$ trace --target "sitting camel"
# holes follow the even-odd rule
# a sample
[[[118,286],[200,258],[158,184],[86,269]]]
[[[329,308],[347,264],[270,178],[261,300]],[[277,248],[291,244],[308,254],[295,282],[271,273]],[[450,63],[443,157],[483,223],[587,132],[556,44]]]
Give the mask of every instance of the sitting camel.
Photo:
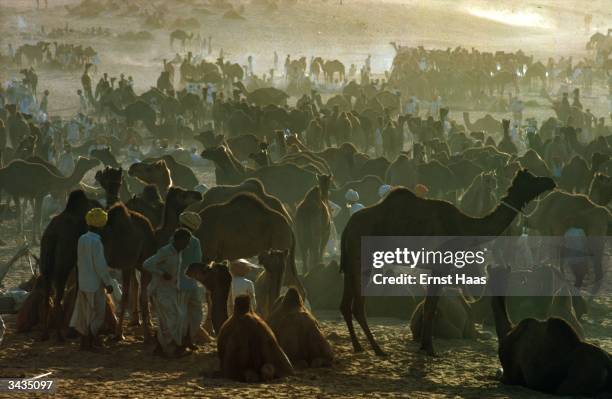
[[[285,273],[283,285],[288,286],[297,286],[303,294],[303,286],[299,280],[295,264],[295,238],[289,221],[281,214],[267,206],[253,194],[240,193],[227,202],[220,204],[211,205],[200,212],[201,226],[194,234],[198,237],[202,245],[203,261],[213,261],[234,260],[242,258],[249,258],[272,249],[289,250],[287,274]]]
[[[290,288],[284,296],[278,307],[274,310],[267,320],[281,347],[294,365],[305,365],[313,367],[331,366],[334,356],[332,348],[322,332],[315,318],[304,306],[301,297],[296,289]]]
[[[262,317],[267,318],[271,311],[273,306],[280,294],[284,276],[288,263],[288,256],[289,252],[286,250],[270,250],[258,256],[258,263],[264,267],[264,272],[259,275],[255,282],[255,292],[257,300],[258,312]]]
[[[218,335],[223,325],[228,318],[227,309],[227,304],[231,286],[232,278],[226,263],[214,263],[210,266],[200,263],[194,263],[187,268],[186,275],[200,282],[210,294],[211,298],[208,308],[208,313],[207,318],[211,319],[214,330]]]
[[[572,327],[562,319],[550,318],[546,320],[524,319],[514,326],[511,322],[506,309],[506,284],[510,269],[506,268],[489,269],[489,283],[496,294],[491,300],[498,340],[498,354],[503,369],[502,382],[511,385],[521,385],[528,388],[552,394],[571,396],[593,395],[610,390],[612,386],[612,362],[608,353],[600,348],[581,340]]]
[[[223,377],[240,381],[251,382],[269,381],[275,378],[281,378],[293,374],[293,367],[287,356],[283,351],[270,327],[258,316],[250,310],[250,296],[238,296],[235,300],[234,313],[223,325],[219,334],[217,342],[217,350],[221,365],[221,372]]]
[[[128,175],[135,177],[147,184],[153,184],[157,186],[160,193],[164,198],[173,182],[170,173],[165,161],[161,160],[150,164],[143,162],[132,164],[128,171]]]
[[[353,214],[343,232],[341,240],[341,268],[344,273],[344,289],[341,307],[341,311],[347,324],[354,350],[363,351],[355,333],[352,320],[354,314],[376,354],[383,355],[384,353],[375,340],[368,326],[364,309],[364,298],[361,292],[361,237],[366,236],[469,236],[494,237],[503,233],[524,206],[539,195],[555,187],[554,182],[549,178],[535,176],[525,170],[520,170],[514,177],[512,185],[497,207],[487,216],[480,218],[468,217],[450,203],[443,201],[419,198],[410,190],[403,188],[395,188],[378,204],[361,210]],[[440,285],[428,285],[424,307],[423,330],[421,348],[429,354],[434,354],[432,335],[434,318],[439,296]],[[443,271],[434,271],[433,276],[442,275]]]
[[[469,304],[466,300],[461,291],[453,290],[454,291],[451,295],[445,294],[439,298],[433,325],[433,336],[438,338],[449,339],[472,339],[477,337],[477,333]],[[412,334],[414,340],[420,341],[422,337],[424,315],[423,315],[425,299],[417,305],[410,322],[410,327]]]

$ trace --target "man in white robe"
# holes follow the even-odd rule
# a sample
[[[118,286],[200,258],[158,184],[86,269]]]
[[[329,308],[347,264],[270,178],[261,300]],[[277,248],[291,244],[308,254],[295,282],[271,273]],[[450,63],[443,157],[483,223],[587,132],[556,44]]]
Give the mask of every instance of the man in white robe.
[[[70,322],[70,326],[76,329],[82,337],[81,344],[81,349],[95,351],[100,345],[97,339],[99,331],[105,320],[106,302],[105,287],[107,292],[112,293],[112,280],[104,253],[104,249],[101,237],[101,230],[106,224],[108,217],[105,211],[100,208],[94,208],[85,215],[89,231],[79,238],[77,250],[78,293]]]

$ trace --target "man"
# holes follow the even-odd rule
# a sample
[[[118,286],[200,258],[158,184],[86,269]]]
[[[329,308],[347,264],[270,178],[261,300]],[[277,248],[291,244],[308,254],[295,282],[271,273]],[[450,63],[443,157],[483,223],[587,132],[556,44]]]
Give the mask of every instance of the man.
[[[72,316],[70,322],[70,326],[76,329],[81,336],[81,350],[87,350],[96,351],[100,344],[98,340],[98,333],[105,320],[106,302],[106,296],[104,292],[104,286],[108,293],[112,293],[112,281],[104,253],[104,249],[101,237],[101,230],[106,224],[108,217],[106,212],[100,208],[95,208],[86,213],[86,221],[89,231],[80,237],[78,241],[77,252],[78,292]]]
[[[88,110],[88,105],[87,100],[83,93],[81,89],[77,89],[77,94],[79,98],[79,112],[83,114],[87,114]]]
[[[186,228],[180,228],[175,231],[171,242],[159,249],[156,254],[146,260],[143,264],[144,269],[152,274],[153,278],[148,287],[148,293],[151,298],[156,310],[158,319],[157,344],[154,354],[169,357],[177,357],[184,353],[185,348],[182,344],[183,332],[183,313],[179,303],[179,273],[181,269],[181,253],[189,244],[191,240],[191,233]]]
[[[59,158],[57,163],[57,167],[64,176],[70,176],[74,170],[75,166],[75,162],[70,143],[66,142],[64,144],[64,152]]]
[[[48,98],[49,94],[50,94],[48,90],[45,90],[43,93],[43,98],[41,99],[40,108],[39,106],[40,110],[41,111],[45,114],[48,114]]]
[[[202,260],[202,255],[200,242],[198,238],[192,235],[188,244],[181,254],[181,267],[179,281],[179,303],[184,312],[183,337],[186,346],[194,348],[198,337],[207,338],[207,334],[203,330],[201,326],[203,318],[203,300],[204,294],[196,281],[186,275],[187,268],[194,263],[200,263]],[[188,230],[193,234],[199,227],[201,223],[201,218],[196,212],[184,212],[179,215],[179,222],[182,227]]]

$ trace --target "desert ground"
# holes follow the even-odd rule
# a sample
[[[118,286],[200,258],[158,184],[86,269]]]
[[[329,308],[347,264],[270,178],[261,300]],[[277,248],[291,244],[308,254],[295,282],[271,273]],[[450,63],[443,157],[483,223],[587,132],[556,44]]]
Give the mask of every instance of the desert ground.
[[[39,342],[37,333],[15,334],[15,316],[6,315],[7,332],[0,350],[0,378],[33,376],[48,372],[58,381],[58,397],[215,397],[219,398],[286,397],[532,398],[548,396],[523,388],[504,386],[496,378],[498,371],[497,342],[492,331],[484,331],[477,340],[435,340],[439,357],[429,358],[418,350],[419,345],[412,341],[407,320],[373,318],[369,321],[374,334],[389,356],[378,358],[368,348],[362,353],[353,353],[346,327],[338,310],[315,312],[337,355],[333,368],[298,370],[296,375],[271,384],[243,384],[211,377],[218,364],[214,342],[204,345],[190,356],[175,360],[161,359],[152,355],[152,348],[141,343],[139,330],[127,329],[125,342],[107,344],[108,348],[100,355],[79,352],[77,340],[58,345],[55,341]],[[243,20],[224,20],[214,8],[207,14],[194,12],[190,2],[166,2],[172,14],[168,19],[190,16],[201,22],[200,33],[213,38],[213,59],[222,47],[227,58],[243,64],[252,53],[256,72],[263,72],[272,67],[273,50],[278,52],[281,65],[286,54],[338,58],[346,64],[360,64],[371,53],[373,72],[381,75],[390,67],[394,52],[388,42],[395,41],[403,45],[445,48],[459,45],[487,50],[522,50],[539,58],[574,55],[577,60],[586,54],[583,19],[585,14],[593,14],[593,29],[612,27],[612,16],[609,0],[579,1],[534,0],[498,2],[478,1],[344,0],[281,2],[278,11],[268,12],[247,2]],[[68,18],[64,6],[77,4],[72,0],[49,0],[49,10],[36,10],[35,1],[0,0],[0,47],[4,52],[10,42],[14,45],[35,40],[42,24],[48,29],[68,24],[76,30],[99,25],[116,33],[143,30],[140,17],[105,15],[88,19]],[[154,85],[164,58],[172,58],[177,51],[168,46],[169,29],[152,30],[154,41],[143,44],[121,43],[114,38],[70,36],[63,41],[92,46],[100,54],[101,62],[94,83],[104,71],[116,77],[120,73],[133,76],[137,93]],[[39,90],[50,89],[50,114],[73,116],[78,106],[77,90],[81,71],[39,71]],[[612,352],[612,322],[609,317],[612,297],[596,298],[592,313],[584,321],[587,339]],[[14,220],[0,222],[0,238],[7,244],[0,248],[0,263],[5,263],[22,243]],[[16,287],[31,276],[30,265],[19,261],[10,271],[2,283],[5,288]],[[586,106],[601,113],[609,106],[602,90],[583,100]],[[527,95],[543,105],[526,109],[525,115],[541,118],[554,114],[536,95]],[[199,180],[209,185],[213,183],[213,168],[198,168]],[[0,67],[0,80],[18,77],[18,70]],[[451,108],[451,116],[459,119],[461,109]],[[93,175],[87,175],[85,181],[93,185]],[[33,244],[32,249],[36,254],[40,248]]]

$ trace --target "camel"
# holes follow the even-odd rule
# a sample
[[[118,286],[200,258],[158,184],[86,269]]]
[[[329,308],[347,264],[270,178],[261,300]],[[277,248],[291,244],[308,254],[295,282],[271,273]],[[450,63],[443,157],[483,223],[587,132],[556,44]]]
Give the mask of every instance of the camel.
[[[211,265],[207,265],[200,263],[195,263],[187,267],[186,275],[198,281],[210,292],[212,301],[209,305],[209,316],[212,320],[212,325],[216,333],[219,334],[223,325],[228,318],[227,309],[227,303],[231,286],[232,277],[225,263],[214,263]]]
[[[304,289],[299,279],[295,264],[295,238],[289,221],[281,214],[267,206],[253,194],[245,193],[240,193],[227,202],[209,206],[200,212],[201,226],[194,234],[199,238],[202,246],[203,261],[212,261],[233,260],[255,256],[271,249],[283,250],[289,249],[288,268],[284,278],[284,286],[296,285],[304,296]],[[235,235],[240,230],[240,236]]]
[[[188,190],[193,190],[199,183],[199,182],[192,169],[188,166],[176,160],[172,155],[167,154],[157,158],[148,158],[143,160],[144,163],[153,164],[160,161],[164,161],[170,173],[170,176],[173,186],[178,186]]]
[[[510,120],[504,119],[502,121],[503,132],[503,136],[501,141],[499,142],[497,147],[499,150],[508,154],[517,154],[518,150],[516,146],[512,140],[509,133]]]
[[[245,180],[239,185],[232,186],[226,185],[212,187],[203,194],[201,201],[195,203],[189,206],[186,210],[198,213],[204,209],[211,205],[225,203],[240,193],[246,192],[253,194],[265,204],[272,209],[282,214],[293,225],[293,221],[287,210],[280,200],[275,197],[268,194],[260,181],[254,178],[250,178]]]
[[[493,237],[502,234],[525,205],[539,195],[555,187],[554,182],[549,178],[535,176],[526,170],[520,170],[514,177],[512,185],[495,210],[483,218],[475,218],[465,215],[450,203],[444,201],[418,198],[411,190],[403,188],[395,188],[378,204],[361,210],[353,214],[342,234],[341,243],[341,268],[344,274],[344,288],[341,309],[349,331],[354,350],[358,352],[363,350],[354,331],[352,316],[353,314],[361,326],[372,348],[378,356],[385,354],[376,342],[369,328],[364,311],[364,298],[361,293],[361,236],[472,236]],[[431,355],[435,354],[432,339],[433,321],[437,305],[440,286],[428,285],[424,311],[423,330],[421,348]]]
[[[178,29],[176,29],[170,33],[170,46],[172,47],[174,43],[175,39],[181,43],[181,46],[184,50],[186,42],[190,41],[193,37],[193,31],[189,34],[187,34],[184,30]]]
[[[331,214],[328,207],[329,195],[329,188],[332,178],[328,175],[317,175],[318,185],[310,189],[302,201],[296,207],[295,228],[296,237],[302,256],[303,268],[304,272],[318,264],[322,260],[326,246],[330,236],[330,232]]]
[[[162,219],[155,232],[156,240],[159,246],[166,245],[169,241],[171,236],[179,225],[179,215],[192,205],[197,203],[202,200],[202,194],[196,191],[186,190],[179,187],[171,187],[166,197],[165,203],[163,207],[162,215]]]
[[[169,170],[165,161],[161,160],[150,164],[143,162],[135,163],[131,165],[128,171],[128,175],[135,177],[147,184],[152,184],[156,185],[161,195],[165,197],[173,183]]]
[[[461,198],[460,197],[459,208],[466,214],[475,217],[483,217],[491,212],[495,208],[497,201],[495,194],[497,187],[497,181],[495,172],[482,172],[479,176],[475,177],[471,184]]]
[[[528,388],[552,394],[571,396],[594,395],[601,392],[609,391],[612,384],[612,362],[608,353],[595,345],[583,341],[566,321],[556,318],[549,318],[545,320],[538,320],[531,318],[521,320],[518,324],[513,325],[508,316],[506,308],[506,281],[511,269],[505,268],[489,269],[489,284],[497,295],[490,298],[494,315],[496,331],[498,339],[498,353],[503,372],[501,380],[504,384],[524,386]]]
[[[482,118],[471,124],[470,118],[468,112],[464,112],[463,115],[464,122],[467,130],[471,132],[483,131],[491,135],[503,134],[502,123],[496,120],[489,114],[487,114]]]
[[[325,78],[327,83],[334,83],[334,77],[337,72],[339,80],[342,83],[345,79],[346,74],[345,71],[345,66],[338,60],[328,60],[321,66],[324,72]]]
[[[439,298],[433,325],[433,336],[437,338],[450,339],[472,339],[477,337],[477,333],[469,304],[461,292],[454,289],[451,295],[445,294]],[[416,306],[410,322],[410,327],[414,341],[420,341],[422,338],[425,299]]]
[[[91,157],[99,160],[105,166],[109,166],[114,168],[118,168],[121,166],[114,155],[109,147],[101,149],[94,149],[89,152]]]
[[[260,273],[255,282],[255,290],[258,307],[257,311],[263,318],[267,318],[272,310],[273,306],[280,295],[285,272],[288,266],[288,258],[289,252],[286,250],[270,250],[258,255],[258,263],[264,267],[264,272]]]
[[[203,158],[212,160],[215,164],[215,171],[217,179],[217,184],[238,184],[248,178],[256,178],[262,182],[267,192],[276,197],[288,205],[293,206],[302,199],[308,189],[316,184],[316,175],[292,163],[288,163],[279,165],[272,165],[255,170],[249,169],[243,166],[226,147],[221,146],[214,149],[205,150],[200,154]]]
[[[217,59],[217,64],[220,68],[223,74],[224,78],[232,82],[238,81],[239,82],[243,80],[244,76],[244,70],[239,64],[235,63],[226,62],[224,63],[222,58]]]
[[[221,372],[224,377],[240,381],[251,382],[267,381],[277,378],[281,378],[293,374],[293,367],[287,356],[281,348],[272,330],[262,319],[250,310],[250,296],[238,296],[235,301],[234,314],[223,324],[217,340],[217,349],[221,365]]]
[[[262,142],[253,134],[244,134],[234,137],[226,138],[222,135],[215,135],[213,131],[205,131],[194,137],[194,139],[200,142],[206,149],[213,148],[223,145],[227,147],[240,161],[248,160],[250,154],[258,151]]]
[[[122,203],[118,201],[119,193],[122,183],[122,169],[107,168],[96,174],[96,179],[105,191],[108,210],[108,221],[103,231],[102,236],[106,259],[110,267],[122,271],[122,286],[124,290],[120,310],[119,322],[116,335],[119,340],[123,340],[123,320],[130,296],[130,289],[136,268],[141,271],[140,304],[144,329],[144,337],[146,342],[150,337],[149,330],[150,319],[147,288],[151,275],[142,269],[142,263],[155,253],[157,245],[152,225],[147,218],[136,212],[128,210]],[[138,315],[134,316],[133,324],[138,322]]]
[[[591,251],[595,282],[594,290],[598,289],[603,277],[602,257],[604,244],[601,238],[607,235],[608,221],[612,214],[605,206],[612,198],[611,179],[605,175],[595,174],[589,193],[592,199],[582,194],[572,194],[558,190],[553,191],[540,200],[537,207],[527,218],[528,227],[537,231],[544,236],[563,236],[569,228],[581,228],[589,238],[588,242]],[[598,201],[604,205],[599,205],[593,201]],[[577,276],[577,282],[582,279]]]
[[[19,220],[19,231],[23,232],[23,216],[21,204],[21,199],[30,199],[34,201],[33,232],[33,236],[36,240],[40,233],[40,224],[42,200],[44,196],[52,192],[66,193],[78,184],[87,172],[98,165],[100,161],[80,157],[77,160],[73,173],[68,177],[64,177],[53,174],[43,165],[35,163],[31,163],[20,159],[15,160],[5,167],[0,169],[0,188],[9,194],[14,200],[18,208]]]
[[[41,298],[43,307],[43,332],[42,339],[47,339],[49,335],[49,319],[53,320],[55,325],[64,325],[58,321],[64,320],[65,316],[64,308],[62,304],[66,283],[71,272],[75,269],[77,261],[77,244],[79,237],[87,231],[87,227],[85,223],[85,214],[91,209],[96,206],[95,202],[88,199],[82,190],[77,190],[70,193],[65,209],[59,214],[53,217],[42,234],[40,253],[40,267],[43,296]],[[49,317],[49,301],[53,289],[55,293],[54,306],[54,315]],[[57,328],[58,339],[63,340],[61,329]]]
[[[157,227],[161,224],[164,206],[164,203],[161,197],[157,186],[150,184],[144,187],[144,189],[140,196],[135,195],[128,201],[125,204],[128,209],[141,214],[147,218],[151,223],[153,227]]]
[[[531,65],[530,65],[525,73],[524,78],[528,83],[529,89],[530,90],[532,89],[534,80],[540,80],[540,90],[546,90],[547,86],[547,75],[546,66],[539,61]]]
[[[331,366],[334,358],[333,349],[325,337],[313,315],[304,307],[301,297],[296,289],[290,288],[284,296],[281,302],[267,320],[281,347],[295,366],[302,365],[313,367]]]
[[[249,92],[243,84],[243,83],[239,81],[233,84],[246,98],[248,103],[263,107],[270,105],[285,106],[287,105],[287,99],[290,97],[283,91],[272,87],[260,88]]]
[[[379,188],[385,183],[378,176],[368,175],[359,180],[351,181],[348,182],[338,189],[330,189],[330,198],[334,203],[339,204],[345,203],[345,194],[349,189],[353,189],[359,193],[360,201],[364,206],[369,206],[374,204],[380,200],[378,192]]]
[[[546,163],[535,150],[530,149],[521,156],[516,159],[523,168],[526,168],[531,171],[536,175],[541,176],[552,177],[552,174]]]

